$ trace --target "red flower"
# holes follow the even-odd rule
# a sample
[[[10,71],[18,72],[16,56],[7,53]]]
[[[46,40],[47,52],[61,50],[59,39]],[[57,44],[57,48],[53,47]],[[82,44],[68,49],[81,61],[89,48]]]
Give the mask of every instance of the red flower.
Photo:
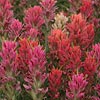
[[[48,37],[50,52],[50,56],[53,64],[53,61],[55,64],[56,60],[58,63],[60,53],[64,51],[66,50],[64,49],[69,49],[70,43],[68,37],[67,39],[67,35],[60,30],[58,29],[59,30],[54,30],[52,31],[50,36]]]
[[[92,1],[90,0],[82,0],[82,6],[80,8],[80,12],[87,18],[91,17],[93,14],[93,10]]]
[[[63,71],[67,72],[67,74],[77,73],[75,72],[78,70],[79,70],[82,64],[81,60],[82,54],[82,53],[79,46],[75,46],[71,47],[68,48],[67,46],[64,51],[64,48],[62,51],[62,48],[59,52],[59,58],[60,66],[64,66],[62,67],[66,70]]]
[[[49,39],[49,44],[51,45],[49,45],[51,50],[56,51],[54,50],[58,50],[59,47],[61,47],[62,40],[63,41],[67,42],[67,35],[66,34],[61,31],[63,30],[57,29],[59,30],[56,29],[54,30],[52,30],[51,34],[48,39]]]
[[[51,73],[50,73],[48,78],[49,82],[49,89],[51,98],[54,99],[59,97],[59,91],[61,84],[62,71],[57,69],[52,69]]]
[[[84,50],[86,49],[92,44],[94,37],[95,33],[94,32],[94,28],[93,24],[91,24],[87,23],[85,19],[83,18],[81,14],[77,14],[79,15],[73,15],[71,18],[71,24],[70,22],[67,26],[67,30],[68,29],[70,33],[69,38],[70,38],[72,43],[75,45],[79,45],[83,51]]]
[[[99,67],[100,63],[100,43],[93,45],[92,49],[93,50],[89,52],[89,55],[94,57],[95,58],[98,65]]]
[[[94,73],[96,73],[97,68],[97,64],[95,58],[91,57],[93,56],[88,55],[84,62],[83,67],[84,65],[84,73],[90,76],[90,77],[94,75]]]
[[[20,47],[18,51],[19,51],[17,56],[16,59],[16,65],[17,69],[21,71],[22,72],[27,72],[28,70],[28,68],[29,62],[32,57],[31,52],[31,50],[30,45],[31,47],[30,41],[29,43],[27,39],[22,39],[19,44],[20,44]]]

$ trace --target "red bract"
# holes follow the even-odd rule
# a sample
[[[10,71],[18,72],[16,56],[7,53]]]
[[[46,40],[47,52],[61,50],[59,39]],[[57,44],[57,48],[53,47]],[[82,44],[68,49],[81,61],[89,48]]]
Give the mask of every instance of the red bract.
[[[77,70],[81,65],[81,52],[80,47],[76,46],[71,47],[70,42],[70,41],[67,37],[67,35],[60,30],[53,30],[50,36],[49,37],[49,44],[51,57],[52,57],[54,61],[53,60],[54,64],[56,61],[56,59],[59,64],[59,66],[63,68],[64,70],[66,67],[67,71],[69,68],[72,72]]]
[[[89,47],[93,42],[94,37],[95,33],[94,32],[94,28],[92,24],[87,23],[85,19],[83,18],[81,14],[77,14],[79,15],[73,15],[71,18],[71,23],[67,24],[67,29],[68,29],[70,33],[69,38],[70,38],[72,43],[75,45],[79,45],[83,51],[84,50],[88,48],[89,48]]]
[[[89,55],[93,56],[96,60],[99,67],[100,63],[100,44],[98,44],[100,43],[96,44],[92,47],[92,51],[89,52]]]
[[[0,0],[0,32],[3,36],[6,31],[7,33],[7,29],[9,25],[11,22],[13,15],[13,13],[11,9],[12,7],[9,1],[10,0]]]
[[[86,18],[90,18],[93,14],[93,10],[92,1],[90,0],[86,1],[88,0],[82,0],[82,6],[80,7],[80,11]]]
[[[48,38],[50,51],[50,55],[52,59],[52,63],[53,61],[54,63],[59,60],[59,57],[58,54],[59,56],[62,51],[63,53],[63,50],[68,49],[69,50],[70,43],[68,37],[67,39],[67,35],[60,30],[59,29],[57,30],[52,30],[51,34]]]
[[[46,16],[46,19],[45,19],[48,23],[50,21],[54,18],[56,7],[55,8],[56,0],[42,0],[40,3],[43,9],[43,14],[45,18]]]
[[[68,53],[69,57],[68,56],[69,59],[65,62],[67,62],[66,67],[66,69],[71,69],[73,71],[71,72],[79,70],[81,66],[81,52],[80,47],[76,46],[73,47],[72,46],[69,50],[69,55]]]
[[[18,50],[18,54],[16,58],[16,62],[17,72],[19,72],[20,76],[21,75],[25,82],[23,85],[26,90],[29,91],[33,91],[33,93],[31,94],[34,100],[36,98],[33,95],[37,96],[39,92],[40,93],[43,92],[43,94],[46,92],[43,87],[43,89],[40,87],[42,86],[44,82],[47,77],[45,63],[46,65],[46,61],[45,54],[44,50],[42,50],[42,47],[38,46],[39,45],[35,42],[28,40],[24,38],[25,39],[20,40],[20,46]]]
[[[84,68],[84,73],[88,75],[89,77],[93,77],[94,73],[96,73],[97,68],[97,64],[96,61],[92,56],[88,55],[84,62],[84,66],[83,64]]]
[[[34,49],[32,53],[32,59],[30,61],[29,66],[29,70],[30,74],[34,76],[35,78],[41,82],[41,84],[43,84],[46,78],[47,77],[45,72],[46,70],[45,64],[46,64],[45,52],[43,51],[41,47],[37,46],[35,47],[34,48]],[[33,80],[34,80],[34,79],[33,78]]]
[[[8,30],[9,34],[10,39],[14,39],[21,35],[22,25],[22,24],[19,20],[13,19],[10,25],[9,26],[9,32]]]
[[[50,94],[49,94],[52,99],[56,99],[59,98],[60,94],[59,95],[59,90],[61,85],[62,75],[62,71],[57,69],[52,69],[50,73],[48,78],[49,82],[49,88]]]
[[[84,79],[84,75],[82,74],[77,74],[79,75],[74,75],[72,76],[72,80],[68,82],[68,89],[66,89],[66,94],[67,100],[85,100],[83,99],[85,95],[85,90],[87,83],[86,79]]]
[[[26,39],[22,39],[20,42],[20,46],[16,59],[16,66],[18,70],[22,73],[24,73],[28,71],[28,67],[30,59],[32,58],[31,51],[31,46],[30,42]]]
[[[57,29],[59,30],[54,29],[56,30],[52,30],[51,35],[47,38],[49,39],[50,49],[54,51],[57,50],[59,50],[57,49],[61,47],[61,42],[63,41],[67,42],[67,35],[66,34],[61,31],[63,30]]]
[[[42,87],[47,77],[45,63],[46,65],[46,61],[44,49],[43,51],[42,48],[39,46],[35,46],[32,51],[32,57],[29,62],[27,75],[25,72],[25,76],[24,79],[25,83],[23,85],[26,90],[32,92],[31,95],[33,98],[33,100],[34,100],[36,99],[36,100],[44,98],[40,96],[43,96],[47,91],[48,90],[43,88],[45,87]],[[39,98],[37,99],[35,98]]]
[[[68,49],[65,48],[65,50],[63,49],[64,50],[60,50],[59,54],[60,64],[61,66],[66,67],[67,70],[66,71],[70,70],[72,72],[76,72],[79,68],[80,70],[81,64],[81,51],[79,47],[78,46],[74,46],[72,47],[68,48],[70,49],[66,48]]]

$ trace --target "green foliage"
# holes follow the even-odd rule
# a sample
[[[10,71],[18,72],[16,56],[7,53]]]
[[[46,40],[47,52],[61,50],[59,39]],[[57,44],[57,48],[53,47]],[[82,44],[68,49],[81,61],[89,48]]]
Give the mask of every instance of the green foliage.
[[[67,11],[67,9],[69,6],[68,0],[58,0],[57,2],[57,6],[59,11]]]

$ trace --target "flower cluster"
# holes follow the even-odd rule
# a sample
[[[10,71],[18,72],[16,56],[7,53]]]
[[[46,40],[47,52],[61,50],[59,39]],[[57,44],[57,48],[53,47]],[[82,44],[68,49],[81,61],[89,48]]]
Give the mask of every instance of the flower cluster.
[[[94,37],[95,33],[94,32],[94,28],[93,24],[87,23],[85,19],[84,18],[83,16],[82,18],[82,14],[77,14],[79,15],[73,15],[71,18],[71,23],[68,23],[67,28],[69,30],[70,34],[69,38],[70,38],[74,45],[79,45],[80,46],[82,50],[84,50],[88,48],[90,48],[88,47],[92,44]]]
[[[0,0],[0,34],[3,35],[6,33],[9,25],[10,24],[13,17],[13,11],[11,9],[12,7],[10,2],[8,1],[10,0]]]
[[[84,78],[83,74],[77,74],[79,75],[74,75],[73,74],[72,79],[69,83],[68,81],[68,86],[69,86],[67,90],[66,91],[66,95],[68,99],[69,100],[79,100],[84,98],[85,94],[85,91],[84,93],[87,83],[87,82]]]
[[[62,71],[57,69],[52,69],[50,74],[49,72],[49,78],[48,76],[49,84],[50,93],[51,99],[53,96],[53,99],[55,99],[59,98],[59,92],[58,92],[60,88],[62,79]]]
[[[44,24],[44,20],[42,14],[43,16],[43,11],[41,7],[39,6],[35,6],[33,7],[32,7],[25,11],[25,16],[24,21],[26,25],[25,26],[25,31],[26,29],[25,34],[26,36],[30,35],[30,38],[32,35],[33,38],[37,36],[37,34],[39,34],[40,29],[43,24]]]

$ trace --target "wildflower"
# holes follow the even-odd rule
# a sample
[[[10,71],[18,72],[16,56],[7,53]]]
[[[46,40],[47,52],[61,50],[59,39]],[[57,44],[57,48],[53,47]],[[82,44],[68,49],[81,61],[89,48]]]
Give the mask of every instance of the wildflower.
[[[3,36],[5,32],[6,34],[9,24],[10,24],[13,17],[13,13],[11,9],[12,7],[9,1],[10,0],[0,0],[0,25],[1,29],[0,27],[0,32]]]
[[[96,61],[92,56],[88,55],[84,62],[84,73],[90,76],[90,77],[94,75],[94,72],[95,74],[97,69],[97,65]]]
[[[57,69],[52,69],[50,73],[48,78],[49,82],[49,87],[50,95],[52,99],[55,99],[59,98],[60,94],[59,95],[59,90],[61,85],[62,75],[62,71]]]
[[[60,45],[63,40],[66,41],[67,39],[67,35],[66,34],[61,31],[63,30],[57,29],[53,30],[52,30],[51,34],[48,39],[49,39],[50,47],[51,49],[56,50],[57,50],[58,46],[60,46]]]
[[[94,57],[95,58],[98,65],[99,67],[100,63],[100,51],[99,53],[100,49],[100,44],[99,43],[94,45],[93,44],[92,51],[89,52],[89,55]]]
[[[68,29],[70,33],[69,38],[70,38],[72,43],[75,45],[76,45],[80,46],[82,50],[84,50],[88,48],[93,42],[94,37],[95,33],[94,32],[94,28],[93,24],[91,24],[87,23],[85,19],[83,18],[81,14],[76,15],[76,14],[72,16],[71,19],[71,23],[67,24],[67,29]]]
[[[14,86],[17,82],[14,76],[15,76],[16,69],[15,66],[16,50],[15,52],[16,47],[16,43],[11,41],[5,41],[2,46],[2,49],[0,53],[1,62],[0,63],[0,90],[4,93],[5,97],[9,100],[12,98],[15,99],[15,94],[14,94],[16,90],[15,90]]]
[[[43,7],[43,14],[45,18],[46,16],[46,19],[45,19],[48,23],[50,21],[54,18],[56,7],[55,8],[56,0],[43,0],[40,2],[42,9]]]
[[[46,62],[45,53],[42,49],[41,47],[37,46],[38,47],[34,47],[34,49],[32,53],[32,55],[33,55],[31,60],[30,61],[29,66],[29,70],[32,75],[34,75],[34,77],[37,77],[35,78],[39,80],[44,83],[45,79],[46,72],[45,74],[46,68],[45,66]],[[38,79],[38,78],[39,78],[40,79]]]
[[[5,41],[2,46],[2,51],[0,52],[0,56],[2,60],[1,61],[1,66],[5,69],[9,71],[10,68],[10,71],[15,71],[16,70],[14,66],[16,55],[16,50],[15,52],[16,44],[17,43],[10,41]]]
[[[83,98],[84,98],[85,94],[85,89],[87,85],[88,81],[87,83],[86,79],[84,79],[84,75],[82,74],[77,74],[79,75],[74,75],[72,76],[72,80],[68,82],[68,88],[66,90],[66,96],[68,100],[70,99],[73,100],[78,100],[79,98],[79,100]]]
[[[61,31],[63,30],[57,29],[58,30],[55,29],[53,30],[52,30],[51,34],[48,38],[50,51],[50,55],[52,59],[51,58],[52,62],[56,63],[55,62],[57,61],[58,63],[59,57],[57,56],[61,53],[59,52],[65,50],[65,47],[67,49],[68,48],[69,49],[70,44],[69,39],[68,39],[66,34]]]
[[[26,30],[24,34],[24,37],[28,37],[31,36],[29,37],[34,36],[31,38],[33,38],[42,32],[39,31],[41,31],[41,27],[44,23],[44,20],[42,16],[43,16],[43,12],[41,7],[39,6],[35,6],[33,7],[32,7],[25,11],[25,18],[24,19],[25,25],[24,29]]]
[[[69,63],[67,64],[66,65],[66,69],[70,69],[74,71],[72,72],[79,70],[81,66],[81,55],[82,57],[81,51],[79,46],[73,46],[75,47],[71,47],[69,50],[68,55],[68,59],[66,59],[66,63],[67,62]],[[67,52],[67,51],[66,50],[66,52]],[[67,55],[66,54],[66,56],[67,56]],[[68,60],[69,61],[67,61],[67,60]]]
[[[44,83],[47,77],[45,63],[46,65],[46,61],[45,54],[44,50],[42,50],[42,47],[38,46],[39,45],[35,42],[28,40],[24,38],[25,39],[23,39],[19,42],[20,46],[18,50],[19,51],[17,56],[16,59],[16,64],[17,70],[19,74],[22,78],[24,82],[25,83],[22,83],[24,88],[25,88],[28,93],[29,91],[29,93],[32,97],[35,100],[42,98],[41,96],[45,96],[44,95],[46,91],[42,86]],[[37,96],[40,95],[39,97]]]
[[[92,1],[90,0],[86,1],[88,0],[82,0],[82,6],[80,8],[80,12],[87,18],[91,17],[93,14],[93,10]]]
[[[10,25],[9,26],[9,35],[10,39],[14,39],[21,35],[22,25],[22,24],[19,20],[13,19]]]
[[[69,19],[65,16],[64,15],[62,12],[58,14],[54,17],[55,21],[53,25],[52,24],[53,29],[60,29],[64,31],[65,31],[65,26],[68,20]]]
[[[39,28],[43,25],[44,21],[44,20],[42,16],[43,14],[42,15],[43,12],[41,7],[39,6],[36,6],[32,7],[25,11],[25,16],[24,21],[27,27],[28,26],[32,28]]]
[[[28,40],[24,38],[24,40],[23,38],[20,42],[19,41],[20,47],[18,51],[18,53],[16,57],[16,64],[17,70],[18,70],[22,73],[24,73],[28,71],[28,67],[30,59],[32,58],[31,51],[31,46],[30,48],[31,45],[29,41],[28,43]]]

